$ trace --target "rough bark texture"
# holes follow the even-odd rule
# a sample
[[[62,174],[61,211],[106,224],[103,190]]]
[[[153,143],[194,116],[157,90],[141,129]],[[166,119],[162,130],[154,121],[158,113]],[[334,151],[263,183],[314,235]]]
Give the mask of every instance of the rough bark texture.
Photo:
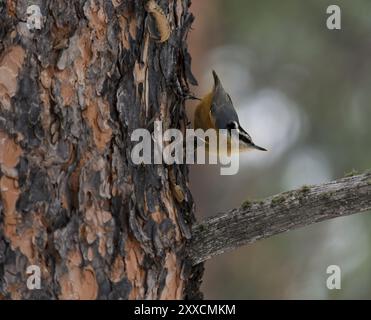
[[[371,209],[371,173],[342,179],[321,185],[309,187],[305,186],[300,189],[280,194],[258,202],[251,203],[247,201],[241,208],[232,210],[224,214],[209,219],[193,227],[190,258],[195,265],[212,257],[237,248],[243,245],[281,233],[317,222],[366,211]]]
[[[194,17],[188,12],[190,0],[158,0],[172,28],[168,42],[158,43],[150,37],[144,0],[0,0],[0,285],[0,297],[10,299],[120,299],[176,299],[201,297],[198,288],[202,270],[202,264],[193,269],[186,256],[186,245],[191,236],[191,226],[194,221],[192,198],[187,186],[188,172],[187,166],[134,166],[129,155],[133,145],[130,134],[137,128],[150,128],[154,120],[162,120],[165,128],[186,128],[187,120],[184,111],[184,98],[188,93],[188,82],[195,82],[190,70],[190,59],[185,41]],[[31,32],[26,27],[26,9],[31,4],[38,4],[45,19],[42,30]],[[31,291],[26,288],[26,268],[30,265],[39,265],[42,273],[42,289]]]

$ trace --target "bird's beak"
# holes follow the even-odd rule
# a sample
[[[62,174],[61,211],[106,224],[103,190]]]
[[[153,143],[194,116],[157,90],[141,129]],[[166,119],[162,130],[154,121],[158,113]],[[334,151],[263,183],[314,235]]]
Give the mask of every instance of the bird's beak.
[[[262,151],[267,151],[267,149],[261,147],[254,144],[253,144],[250,146],[254,149]]]

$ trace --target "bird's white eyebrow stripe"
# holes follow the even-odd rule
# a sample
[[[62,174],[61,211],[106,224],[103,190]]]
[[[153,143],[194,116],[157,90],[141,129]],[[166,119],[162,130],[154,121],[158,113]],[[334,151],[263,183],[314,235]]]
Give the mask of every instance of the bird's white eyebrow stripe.
[[[252,140],[252,139],[250,135],[245,132],[239,130],[239,133],[244,136],[247,137],[251,142]]]

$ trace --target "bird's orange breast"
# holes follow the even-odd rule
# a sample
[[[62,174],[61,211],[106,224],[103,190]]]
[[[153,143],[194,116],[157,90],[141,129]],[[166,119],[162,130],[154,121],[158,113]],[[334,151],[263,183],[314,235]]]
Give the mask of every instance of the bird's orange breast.
[[[201,101],[196,108],[194,119],[194,129],[201,129],[205,131],[211,128],[212,128],[216,129],[215,124],[210,117],[210,112],[213,96],[212,91],[211,93],[205,96]]]

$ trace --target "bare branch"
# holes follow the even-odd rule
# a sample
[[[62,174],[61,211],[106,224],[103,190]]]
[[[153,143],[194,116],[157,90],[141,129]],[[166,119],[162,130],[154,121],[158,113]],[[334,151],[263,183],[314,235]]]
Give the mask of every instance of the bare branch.
[[[306,186],[299,189],[283,193],[258,202],[246,203],[241,207],[215,217],[210,218],[194,226],[192,240],[190,248],[190,258],[194,265],[209,259],[214,256],[233,250],[241,246],[281,233],[318,222],[339,217],[363,212],[371,209],[371,173],[346,178],[315,186]]]

